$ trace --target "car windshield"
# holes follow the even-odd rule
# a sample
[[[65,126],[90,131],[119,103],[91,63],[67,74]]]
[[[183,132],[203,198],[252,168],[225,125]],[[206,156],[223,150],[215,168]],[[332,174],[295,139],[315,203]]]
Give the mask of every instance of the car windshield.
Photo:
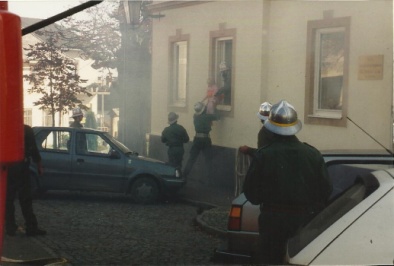
[[[132,153],[132,151],[122,143],[111,135],[107,133],[104,133],[105,136],[119,149],[125,154]]]
[[[326,229],[337,221],[378,188],[378,180],[371,174],[357,178],[353,185],[346,190],[339,196],[333,200],[331,202],[327,207],[318,214],[306,225],[301,229],[297,235],[290,239],[288,243],[288,253],[290,257],[294,256],[310,243]]]

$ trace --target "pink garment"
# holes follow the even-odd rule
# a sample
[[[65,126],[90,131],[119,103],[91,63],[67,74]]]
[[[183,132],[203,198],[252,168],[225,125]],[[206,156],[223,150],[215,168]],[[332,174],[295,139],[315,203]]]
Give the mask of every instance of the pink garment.
[[[206,106],[208,115],[209,114],[214,114],[215,112],[218,99],[217,98],[215,95],[218,91],[218,89],[216,85],[215,84],[213,85],[208,86],[206,96],[204,100],[207,99],[207,104]]]

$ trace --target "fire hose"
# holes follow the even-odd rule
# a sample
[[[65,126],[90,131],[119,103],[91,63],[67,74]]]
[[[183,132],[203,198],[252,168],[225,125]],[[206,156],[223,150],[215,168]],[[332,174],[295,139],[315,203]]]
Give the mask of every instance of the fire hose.
[[[250,156],[242,153],[237,149],[235,173],[236,173],[235,180],[235,196],[238,196],[242,191],[242,189],[245,177],[249,167],[251,160]]]

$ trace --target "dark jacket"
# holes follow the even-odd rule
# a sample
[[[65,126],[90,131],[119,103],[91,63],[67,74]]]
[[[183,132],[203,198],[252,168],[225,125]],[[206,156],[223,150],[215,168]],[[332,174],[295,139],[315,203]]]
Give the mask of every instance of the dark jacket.
[[[196,133],[200,133],[209,134],[212,128],[212,122],[220,119],[219,118],[217,115],[213,114],[207,114],[205,110],[202,114],[198,115],[199,114],[194,114],[193,120]]]
[[[83,128],[83,125],[78,121],[73,121],[70,125],[70,127],[75,128]]]
[[[258,149],[263,147],[267,145],[273,141],[275,137],[274,134],[265,128],[264,129],[264,125],[263,125],[258,133],[258,140],[257,147]]]
[[[295,136],[288,136],[286,137],[275,135],[275,140],[266,146],[257,151],[245,178],[244,187],[244,192],[246,197],[251,203],[255,204],[299,206],[324,205],[328,199],[332,190],[332,186],[323,157],[317,149],[305,143],[300,142]]]
[[[33,129],[29,126],[28,125],[24,125],[24,131],[25,151],[25,158],[30,159],[30,157],[33,161],[33,162],[37,163],[41,161],[41,157],[36,144],[34,133]]]
[[[188,142],[189,141],[189,137],[187,132],[185,128],[175,122],[169,126],[164,129],[161,136],[161,141],[170,147],[183,146],[183,144]]]

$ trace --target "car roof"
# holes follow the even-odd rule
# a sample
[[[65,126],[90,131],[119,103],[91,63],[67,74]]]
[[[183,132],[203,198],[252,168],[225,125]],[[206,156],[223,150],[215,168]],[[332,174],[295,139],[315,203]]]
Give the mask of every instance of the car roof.
[[[32,127],[35,132],[42,130],[64,130],[73,131],[90,132],[101,133],[105,133],[105,131],[101,131],[96,129],[88,128],[82,128],[64,127],[60,127],[42,126],[35,126],[37,127]]]
[[[327,165],[329,165],[334,162],[337,163],[345,163],[349,164],[353,163],[358,164],[390,164],[394,163],[394,156],[387,152],[380,150],[326,150],[321,152]]]
[[[372,173],[379,185],[377,189],[353,208],[347,212],[344,216],[340,218],[333,224],[328,227],[311,242],[294,256],[295,257],[290,258],[290,264],[313,264],[313,261],[323,253],[326,248],[334,245],[333,242],[338,239],[338,241],[347,241],[340,239],[339,236],[347,230],[358,220],[375,206],[375,211],[379,205],[379,201],[385,197],[385,196],[392,197],[392,195],[394,184],[394,168],[390,169],[376,171]],[[374,241],[379,241],[381,244],[384,239],[378,239],[378,236],[371,234],[369,235],[370,232],[364,230],[359,234],[369,239],[374,238]],[[390,213],[394,210],[393,205],[389,205],[391,209],[387,209],[381,210],[385,213]],[[336,262],[341,262],[341,258],[334,258]],[[386,228],[391,228],[389,223]],[[368,186],[376,184],[368,183]],[[353,260],[359,262],[356,257]],[[388,237],[386,240],[391,238]]]
[[[347,156],[351,156],[355,155],[360,156],[393,156],[393,154],[385,150],[372,150],[352,149],[344,149],[342,150],[320,150],[321,154],[324,156],[336,156],[340,155]]]

